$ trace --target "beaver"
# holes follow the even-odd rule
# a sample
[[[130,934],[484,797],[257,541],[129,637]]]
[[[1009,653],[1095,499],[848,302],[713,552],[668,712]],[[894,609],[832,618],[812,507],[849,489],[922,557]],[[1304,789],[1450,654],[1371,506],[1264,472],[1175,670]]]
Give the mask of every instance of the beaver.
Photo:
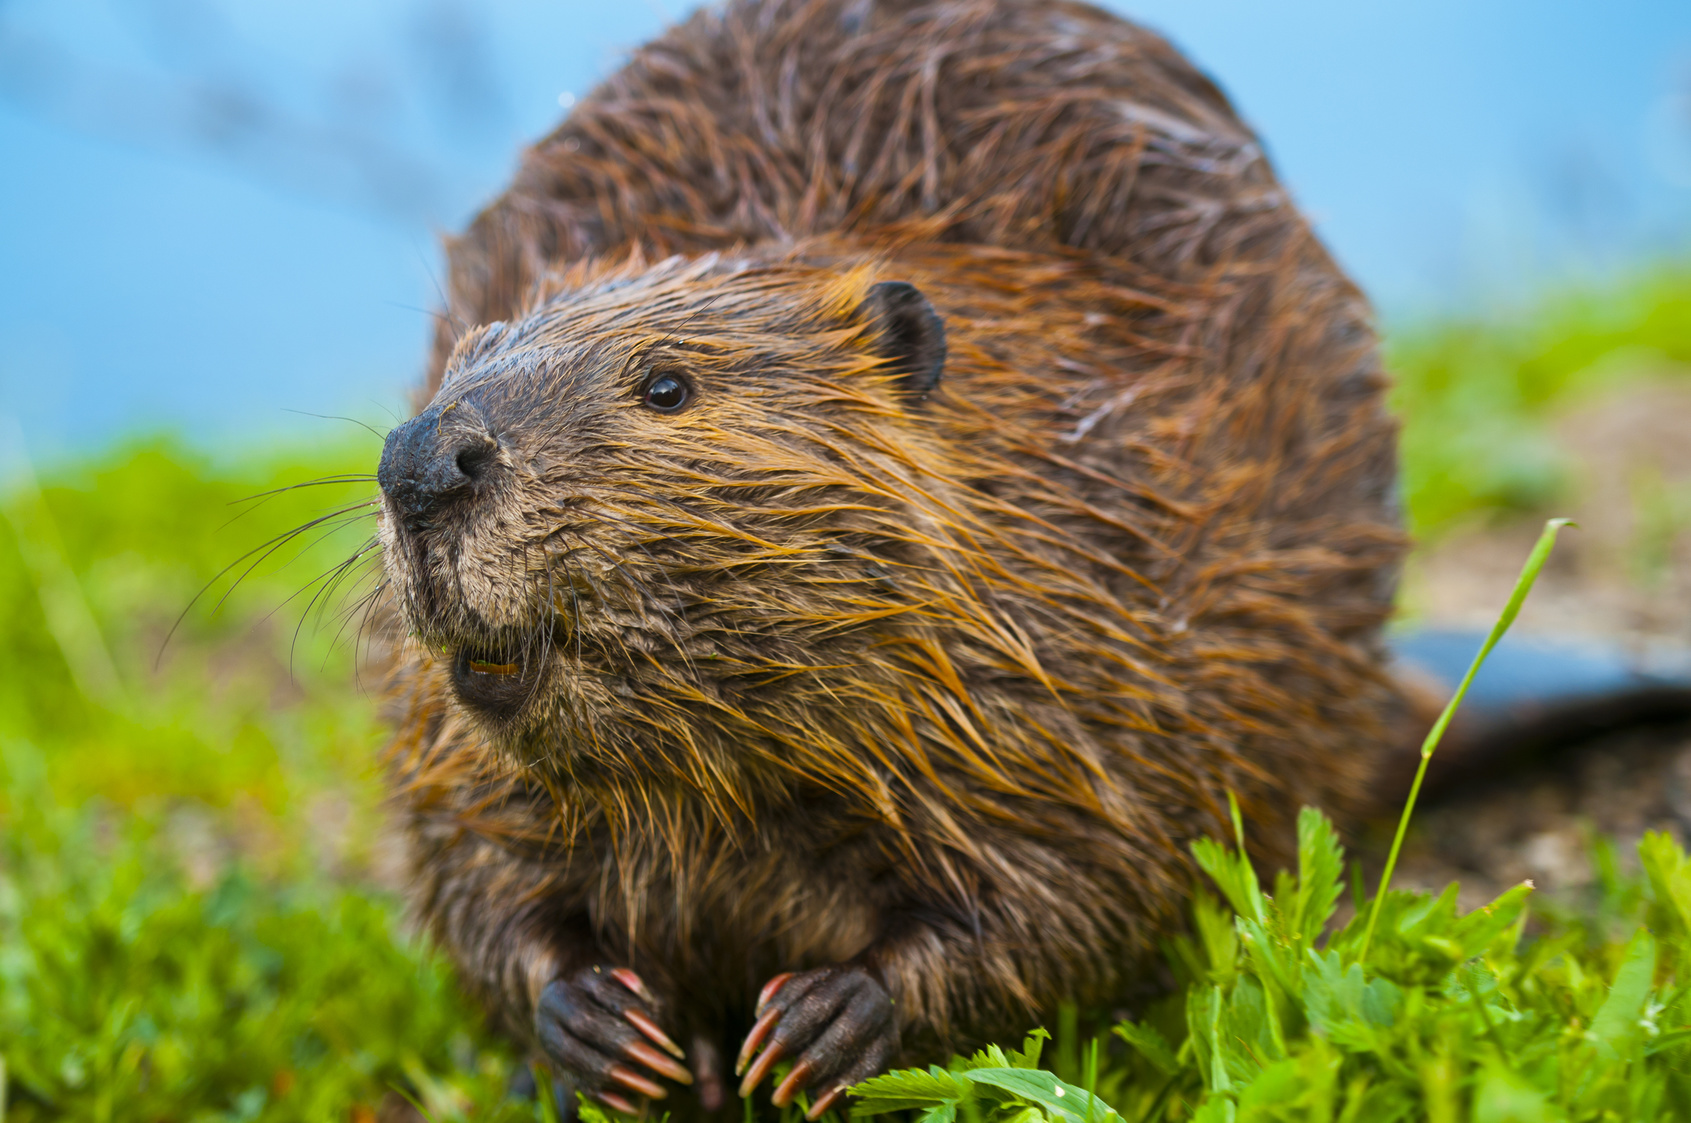
[[[588,1095],[623,1112],[691,1084],[682,1115],[723,1110],[731,1067],[746,1097],[785,1061],[774,1104],[806,1096],[811,1119],[883,1068],[1022,1032],[1066,1000],[1103,1008],[1138,985],[1157,936],[1176,924],[1194,875],[1187,844],[1222,827],[1233,792],[1270,859],[1304,803],[1352,818],[1404,713],[1381,638],[1405,545],[1395,488],[1396,436],[1367,303],[1317,241],[1223,94],[1162,39],[1131,23],[1067,0],[734,0],[695,15],[639,51],[524,157],[511,187],[448,246],[449,287],[419,414],[388,435],[379,470],[386,587],[409,633],[396,655],[392,773],[413,905],[497,1020]]]

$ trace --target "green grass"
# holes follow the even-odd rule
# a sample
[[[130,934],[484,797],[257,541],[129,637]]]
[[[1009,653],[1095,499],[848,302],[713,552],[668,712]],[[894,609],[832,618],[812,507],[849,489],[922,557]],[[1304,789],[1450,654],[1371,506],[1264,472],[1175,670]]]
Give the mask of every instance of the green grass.
[[[1691,268],[1663,266],[1603,288],[1562,292],[1508,317],[1477,320],[1452,319],[1400,325],[1388,335],[1387,360],[1398,381],[1394,402],[1403,418],[1404,491],[1411,523],[1418,536],[1435,536],[1463,519],[1540,512],[1566,494],[1570,485],[1568,460],[1547,422],[1584,399],[1640,378],[1691,376]]]
[[[404,934],[398,902],[383,888],[376,702],[356,687],[356,644],[333,610],[301,620],[315,578],[352,552],[371,530],[367,520],[294,541],[258,566],[215,610],[227,578],[166,634],[195,594],[241,553],[309,519],[371,495],[368,482],[285,491],[255,505],[241,498],[329,473],[370,471],[378,446],[370,439],[217,461],[166,441],[116,449],[0,495],[0,1043],[6,1120],[368,1120],[385,1099],[412,1097],[435,1119],[545,1119],[540,1106],[506,1098],[519,1059],[482,1029],[438,958]],[[1300,823],[1302,866],[1264,891],[1236,856],[1216,845],[1199,854],[1224,896],[1195,899],[1192,934],[1167,948],[1182,991],[1087,1051],[1071,1028],[1041,1060],[1067,1083],[1035,1072],[1040,1040],[875,1086],[876,1103],[944,1120],[1225,1119],[1640,1119],[1690,1109],[1683,1073],[1691,1070],[1681,966],[1690,953],[1691,867],[1665,839],[1646,842],[1642,877],[1629,879],[1609,860],[1601,898],[1576,911],[1512,894],[1479,915],[1455,916],[1453,898],[1388,894],[1366,956],[1356,923],[1320,938],[1343,864],[1317,817]],[[1434,534],[1469,519],[1540,512],[1568,483],[1548,422],[1563,407],[1645,367],[1691,363],[1691,273],[1662,271],[1607,292],[1561,297],[1506,323],[1421,325],[1399,333],[1390,347],[1406,421],[1406,494],[1415,526]]]
[[[474,1104],[485,1119],[502,1099],[511,1060],[481,1035],[444,967],[400,935],[392,902],[307,876],[282,880],[234,863],[205,886],[195,886],[175,867],[154,815],[115,819],[96,805],[77,812],[61,808],[43,782],[48,769],[41,755],[14,743],[6,754],[12,810],[0,865],[0,1035],[10,1079],[11,1115],[14,1119],[343,1119],[355,1105],[378,1103],[390,1086],[405,1086],[443,1117]]]
[[[442,1117],[498,1118],[513,1058],[482,1031],[441,963],[402,933],[398,903],[372,886],[381,733],[371,699],[354,689],[353,643],[331,613],[295,630],[309,596],[288,601],[370,533],[366,522],[297,540],[257,567],[215,612],[227,579],[164,640],[195,593],[249,547],[369,492],[369,484],[298,489],[255,505],[240,498],[336,470],[367,471],[370,447],[348,447],[221,467],[176,446],[135,446],[56,474],[47,488],[17,487],[0,510],[0,617],[8,621],[0,655],[0,1055],[7,1068],[8,1119],[329,1119],[377,1105],[398,1086]]]

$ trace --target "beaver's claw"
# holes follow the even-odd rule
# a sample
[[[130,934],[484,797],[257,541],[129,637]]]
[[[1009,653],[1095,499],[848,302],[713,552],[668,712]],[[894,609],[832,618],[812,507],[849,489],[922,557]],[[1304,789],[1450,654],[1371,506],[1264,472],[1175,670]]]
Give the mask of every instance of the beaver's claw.
[[[876,974],[861,966],[847,965],[777,976],[765,985],[758,1004],[758,1019],[741,1048],[735,1074],[745,1073],[738,1094],[747,1097],[782,1058],[795,1058],[795,1064],[771,1097],[776,1107],[786,1107],[801,1089],[814,1086],[822,1090],[809,1107],[806,1118],[815,1120],[839,1100],[847,1088],[879,1073],[898,1049],[899,1033],[891,996]]]
[[[549,1057],[576,1078],[583,1093],[619,1111],[632,1114],[638,1110],[623,1092],[629,1091],[653,1099],[665,1097],[666,1089],[640,1069],[689,1085],[693,1075],[675,1059],[684,1054],[659,1026],[651,1013],[658,1004],[642,980],[630,970],[592,966],[552,981],[542,992],[536,1011],[536,1032]]]

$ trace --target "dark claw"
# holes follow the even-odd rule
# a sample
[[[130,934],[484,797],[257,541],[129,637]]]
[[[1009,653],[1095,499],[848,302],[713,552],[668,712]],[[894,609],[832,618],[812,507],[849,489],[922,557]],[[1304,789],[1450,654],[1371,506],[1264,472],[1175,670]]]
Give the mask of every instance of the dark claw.
[[[624,1093],[625,1089],[651,1099],[664,1098],[667,1090],[652,1077],[656,1076],[691,1085],[693,1073],[649,1042],[672,1049],[676,1048],[645,1006],[657,1006],[650,991],[636,975],[624,969],[606,970],[589,967],[553,981],[543,990],[536,1012],[536,1033],[545,1052],[590,1095],[618,1111],[639,1111]]]
[[[756,1015],[761,1016],[770,1001],[783,985],[793,977],[792,971],[776,975],[767,982],[760,992],[755,1009]]]
[[[743,1098],[750,1094],[780,1059],[786,1054],[780,1042],[772,1042],[757,1059],[745,1076],[737,1093]]]
[[[814,1074],[815,1068],[808,1059],[802,1059],[793,1066],[787,1076],[772,1094],[772,1102],[776,1107],[785,1108],[798,1092],[809,1083]]]
[[[817,1098],[806,1113],[806,1119],[813,1121],[819,1119],[821,1115],[833,1107],[845,1094],[851,1084],[845,1083],[839,1083]]]
[[[683,1084],[692,1084],[693,1076],[689,1070],[643,1041],[633,1041],[624,1048],[625,1056],[659,1073]]]
[[[737,1071],[756,1055],[739,1089],[742,1097],[749,1095],[781,1058],[794,1057],[794,1067],[773,1093],[774,1105],[785,1108],[806,1087],[821,1086],[828,1089],[811,1104],[806,1117],[814,1120],[837,1103],[848,1087],[879,1073],[898,1050],[899,1034],[891,997],[876,974],[858,964],[826,968],[772,979],[760,995],[762,1013],[743,1045]]]
[[[773,1009],[763,1012],[745,1039],[736,1062],[735,1071],[736,1076],[742,1075],[756,1052],[782,1013],[781,1009]]]
[[[615,1093],[607,1092],[589,1092],[589,1097],[624,1114],[633,1115],[639,1114],[638,1110],[631,1101]]]
[[[640,977],[632,971],[625,968],[616,968],[608,972],[611,976],[648,1004],[657,1004],[655,999]]]
[[[639,1010],[631,1009],[623,1012],[624,1018],[649,1039],[678,1059],[684,1058],[685,1054],[662,1030],[656,1023]]]
[[[651,1099],[662,1099],[668,1094],[663,1087],[620,1064],[611,1066],[608,1072],[609,1078]]]

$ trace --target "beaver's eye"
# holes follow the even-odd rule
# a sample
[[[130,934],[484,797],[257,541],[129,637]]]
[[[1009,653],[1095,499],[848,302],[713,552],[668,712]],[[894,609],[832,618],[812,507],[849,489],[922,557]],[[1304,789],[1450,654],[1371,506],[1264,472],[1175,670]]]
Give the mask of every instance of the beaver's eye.
[[[691,399],[692,389],[684,379],[672,374],[660,374],[649,383],[644,392],[643,401],[645,405],[659,412],[672,413],[681,409]]]

